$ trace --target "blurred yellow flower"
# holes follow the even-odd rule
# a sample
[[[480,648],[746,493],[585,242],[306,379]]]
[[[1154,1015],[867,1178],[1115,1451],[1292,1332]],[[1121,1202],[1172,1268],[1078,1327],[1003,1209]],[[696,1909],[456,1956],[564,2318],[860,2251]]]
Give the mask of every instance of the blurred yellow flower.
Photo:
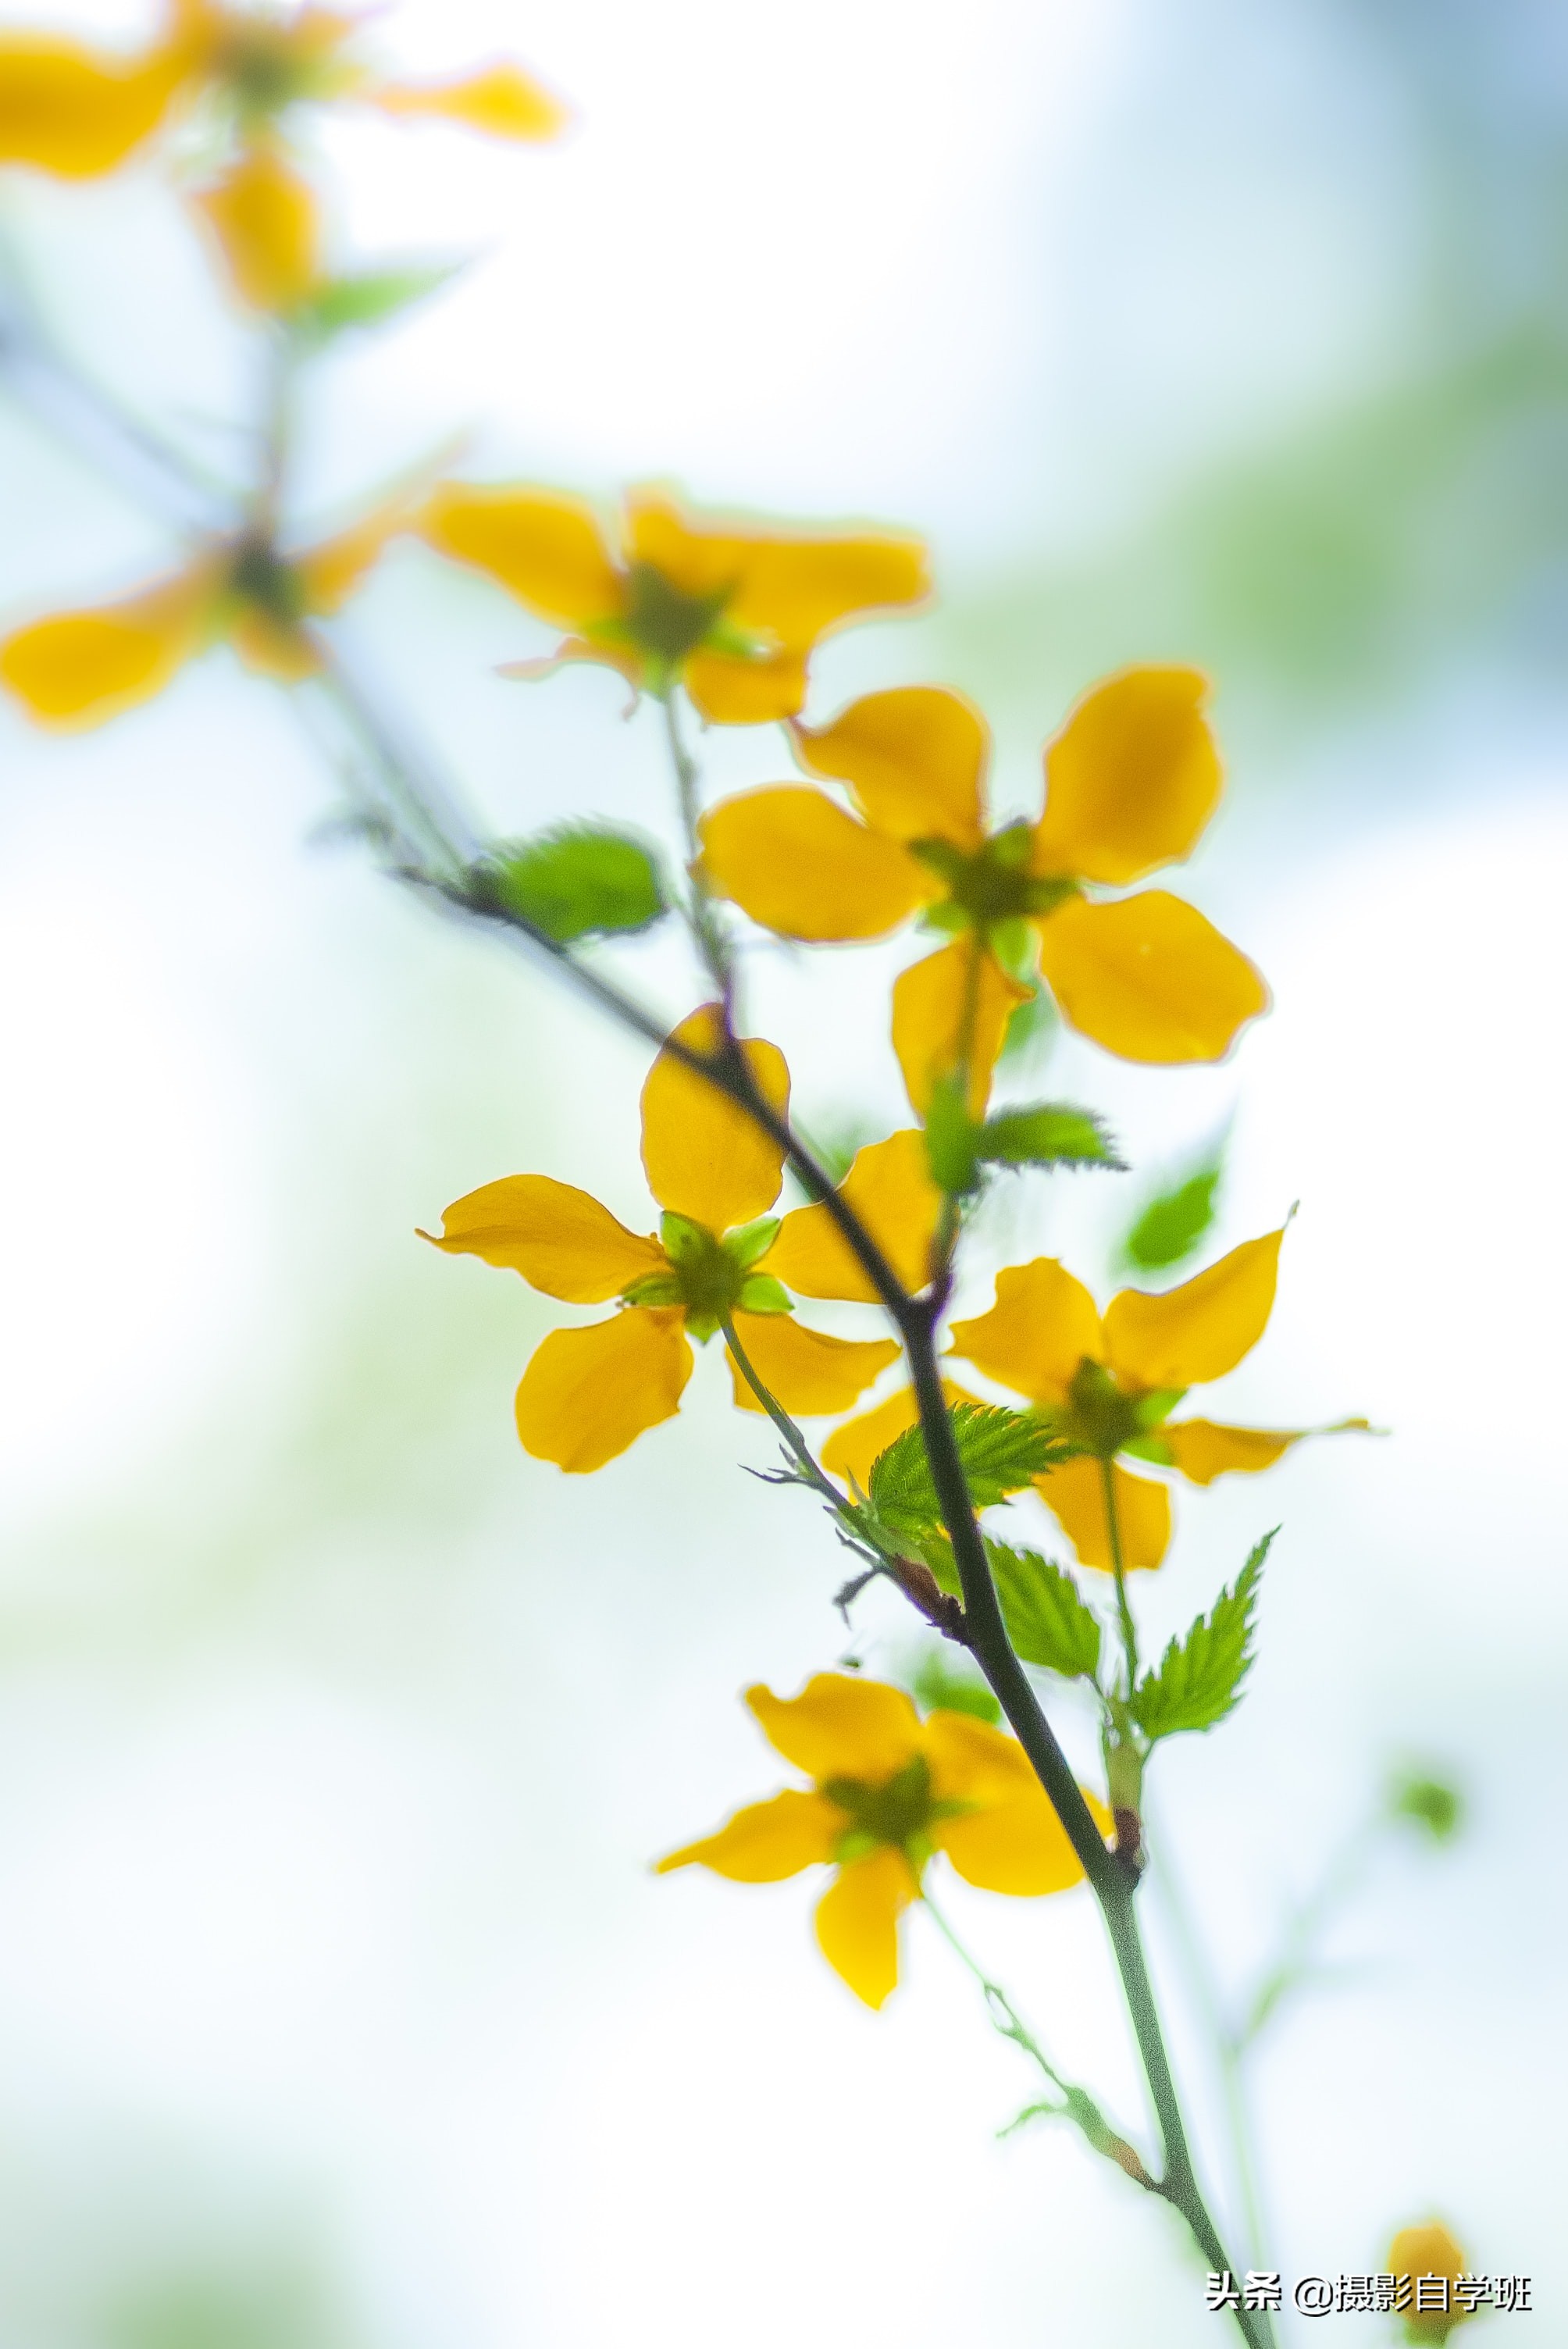
[[[1410,2304],[1404,2320],[1408,2341],[1443,2343],[1453,2327],[1477,2313],[1461,2304],[1449,2306],[1452,2282],[1468,2272],[1467,2258],[1449,2232],[1438,2222],[1402,2230],[1394,2239],[1387,2254],[1386,2271],[1411,2282]],[[1424,2281],[1430,2284],[1436,2281],[1451,2289],[1442,2292],[1443,2307],[1419,2306],[1418,2285]],[[1428,2293],[1429,2302],[1439,2298],[1438,2291]]]
[[[514,663],[505,673],[533,678],[565,661],[591,661],[617,669],[637,689],[663,696],[680,682],[703,717],[724,724],[751,724],[789,717],[803,706],[809,656],[820,640],[846,624],[921,601],[930,589],[923,548],[913,536],[885,532],[813,534],[740,526],[697,515],[657,486],[631,490],[617,532],[607,535],[590,502],[570,494],[541,488],[444,485],[432,496],[423,529],[439,552],[487,573],[538,616],[572,632],[548,660]]]
[[[773,1747],[813,1781],[810,1790],[790,1789],[737,1812],[716,1834],[679,1848],[656,1863],[660,1874],[696,1863],[734,1881],[777,1882],[816,1864],[834,1867],[834,1878],[815,1909],[816,1939],[830,1965],[866,2004],[879,2009],[898,1982],[898,1919],[920,1894],[923,1868],[939,1850],[971,1885],[1016,1896],[1039,1896],[1068,1889],[1082,1878],[1082,1867],[1018,1743],[972,1715],[939,1709],[922,1723],[909,1696],[893,1686],[834,1673],[819,1673],[795,1699],[780,1699],[762,1685],[748,1690],[746,1700]],[[1110,1829],[1109,1813],[1087,1792],[1085,1798],[1103,1832]]]
[[[161,692],[183,665],[218,640],[226,639],[252,670],[290,682],[315,673],[322,662],[304,623],[336,613],[408,516],[405,502],[381,507],[354,528],[298,554],[283,556],[265,540],[243,536],[203,546],[183,570],[117,602],[36,621],[0,643],[0,679],[40,725],[65,730],[96,726]]]
[[[1190,669],[1132,668],[1091,690],[1046,751],[1047,794],[1041,821],[987,830],[985,783],[990,737],[981,714],[958,693],[934,688],[896,688],[860,698],[824,729],[792,729],[799,762],[812,774],[849,785],[854,814],[822,792],[799,785],[769,786],[721,802],[702,819],[703,871],[710,887],[779,934],[816,943],[883,936],[918,911],[955,942],[903,972],[893,988],[893,1040],[912,1102],[923,1114],[940,1081],[968,1061],[973,1113],[981,1114],[1011,1010],[1027,996],[1034,958],[1068,1023],[1122,1058],[1161,1063],[1219,1060],[1269,999],[1257,969],[1190,905],[1161,890],[1108,900],[1088,895],[1088,884],[1121,887],[1191,854],[1214,810],[1222,786],[1218,755],[1202,709],[1206,683]]]
[[[608,1320],[550,1334],[535,1351],[516,1393],[516,1420],[523,1449],[572,1473],[592,1472],[624,1452],[640,1433],[675,1414],[693,1366],[689,1338],[707,1342],[727,1316],[757,1375],[787,1410],[808,1416],[845,1411],[898,1354],[896,1340],[848,1341],[798,1325],[769,1249],[780,1227],[768,1214],[781,1186],[783,1153],[741,1110],[669,1054],[660,1053],[642,1092],[642,1158],[650,1190],[665,1211],[660,1237],[634,1235],[585,1192],[541,1175],[521,1174],[490,1184],[449,1206],[436,1246],[518,1271],[535,1289],[573,1303],[620,1302],[623,1309]],[[762,1095],[781,1112],[788,1104],[789,1071],[776,1046],[751,1039],[742,1048]],[[674,1032],[686,1046],[714,1052],[722,1038],[717,1006],[702,1006]],[[735,1399],[743,1409],[762,1409],[731,1356]],[[808,1293],[854,1298],[861,1291],[845,1285]]]
[[[952,1328],[952,1352],[1029,1399],[1082,1453],[1036,1481],[1085,1566],[1109,1572],[1115,1565],[1107,1511],[1106,1479],[1113,1487],[1122,1563],[1127,1569],[1159,1567],[1171,1535],[1170,1499],[1165,1485],[1118,1465],[1124,1454],[1172,1468],[1204,1486],[1223,1472],[1265,1469],[1312,1430],[1264,1431],[1169,1416],[1190,1387],[1220,1378],[1235,1367],[1262,1336],[1274,1305],[1282,1231],[1243,1244],[1192,1279],[1161,1295],[1124,1289],[1100,1316],[1088,1289],[1057,1260],[1041,1258],[998,1273],[992,1310]],[[1341,1428],[1366,1428],[1366,1421],[1346,1421]]]
[[[122,58],[65,38],[23,32],[0,38],[0,162],[24,163],[66,178],[90,178],[114,171],[167,123],[201,107],[230,153],[222,170],[195,195],[243,297],[264,309],[285,310],[319,282],[319,224],[315,198],[291,160],[285,136],[296,108],[350,102],[397,118],[438,117],[509,141],[549,140],[562,129],[565,112],[552,96],[514,65],[500,62],[447,80],[413,83],[388,78],[356,56],[353,46],[364,19],[325,8],[222,5],[221,0],[171,0],[158,40],[138,55]]]

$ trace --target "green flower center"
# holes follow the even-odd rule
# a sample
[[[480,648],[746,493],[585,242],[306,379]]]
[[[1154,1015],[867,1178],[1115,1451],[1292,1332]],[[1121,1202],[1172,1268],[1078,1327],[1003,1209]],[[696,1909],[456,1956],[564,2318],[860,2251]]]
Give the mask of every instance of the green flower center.
[[[685,1309],[686,1332],[705,1343],[735,1310],[757,1313],[792,1311],[792,1302],[779,1282],[750,1269],[778,1234],[779,1218],[766,1216],[719,1237],[706,1227],[671,1212],[663,1216],[660,1231],[669,1269],[649,1275],[624,1293],[624,1303],[640,1306],[679,1306]]]
[[[250,119],[270,119],[297,102],[331,97],[346,86],[352,78],[328,55],[303,51],[284,34],[273,34],[263,26],[233,29],[225,38],[215,60],[216,76],[225,84],[239,114]]]
[[[630,566],[627,577],[627,604],[624,625],[630,636],[655,662],[672,672],[710,636],[733,589],[726,588],[707,595],[694,595],[678,589],[655,566],[639,561]]]
[[[820,1792],[848,1815],[852,1824],[841,1837],[837,1855],[840,1859],[865,1857],[874,1847],[885,1845],[905,1847],[923,1836],[933,1822],[934,1810],[929,1766],[923,1755],[916,1754],[892,1778],[877,1785],[848,1776],[831,1778],[822,1783]]]
[[[242,541],[232,559],[228,584],[232,593],[283,626],[294,626],[305,617],[305,602],[297,573],[264,540]]]
[[[1087,1357],[1081,1361],[1070,1384],[1066,1408],[1053,1415],[1059,1432],[1079,1451],[1108,1461],[1120,1451],[1130,1449],[1154,1458],[1165,1457],[1154,1433],[1186,1390],[1151,1390],[1129,1393],[1103,1365]]]
[[[984,935],[1049,911],[1078,889],[1071,876],[1033,874],[1027,868],[1033,843],[1032,826],[1020,821],[991,835],[976,852],[941,838],[920,839],[910,843],[913,854],[940,875],[949,889],[948,900],[928,910],[925,919],[932,926],[955,931],[972,928]]]

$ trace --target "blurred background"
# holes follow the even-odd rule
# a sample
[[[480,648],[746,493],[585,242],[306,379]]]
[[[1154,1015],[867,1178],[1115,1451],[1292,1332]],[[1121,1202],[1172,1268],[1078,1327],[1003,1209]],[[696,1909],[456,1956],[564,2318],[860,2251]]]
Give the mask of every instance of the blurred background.
[[[1202,1920],[1214,1975],[1240,2001],[1395,1774],[1434,1770],[1463,1791],[1461,1832],[1441,1848],[1418,1825],[1357,1845],[1366,1861],[1321,1939],[1322,1974],[1263,2041],[1255,2080],[1275,2260],[1289,2277],[1379,2266],[1394,2227],[1435,2214],[1453,2227],[1476,2271],[1534,2274],[1539,2334],[1568,2309],[1559,2247],[1561,1691],[1567,1628],[1560,1460],[1567,1404],[1561,1062],[1568,841],[1562,646],[1568,620],[1568,34],[1551,0],[412,0],[376,18],[384,56],[411,71],[521,54],[576,110],[558,150],[506,151],[437,129],[345,123],[320,140],[345,256],[472,259],[422,310],[322,367],[297,455],[302,528],[352,512],[387,475],[465,432],[475,476],[527,476],[609,495],[625,479],[671,476],[697,499],[809,519],[869,515],[930,535],[941,600],[921,618],[836,642],[816,667],[813,708],[901,681],[945,680],[985,703],[1000,806],[1038,803],[1038,749],[1091,679],[1130,658],[1197,660],[1214,678],[1232,789],[1181,884],[1265,968],[1274,1015],[1215,1071],[1141,1071],[1045,1034],[1008,1067],[1017,1092],[1104,1110],[1132,1162],[1124,1176],[1029,1179],[999,1195],[977,1237],[972,1310],[992,1268],[1060,1251],[1103,1291],[1161,1191],[1219,1161],[1213,1222],[1192,1236],[1199,1264],[1300,1204],[1266,1343],[1212,1400],[1219,1415],[1305,1424],[1362,1412],[1391,1433],[1304,1446],[1269,1475],[1179,1498],[1171,1561],[1138,1592],[1155,1640],[1205,1607],[1257,1537],[1281,1525],[1265,1586],[1261,1660],[1234,1722],[1163,1750],[1154,1795],[1166,1878],[1149,1895],[1206,2166],[1233,2213],[1216,2095],[1171,1883]],[[446,927],[379,877],[333,821],[332,769],[285,700],[213,654],[159,702],[98,734],[46,740],[0,710],[5,1107],[0,1565],[0,2340],[19,2349],[715,2349],[1213,2339],[1185,2245],[1074,2138],[995,2133],[1033,2093],[947,1951],[911,1920],[904,1986],[880,2017],[858,2007],[810,1941],[809,1888],[654,1879],[648,1863],[780,1780],[735,1695],[854,1655],[876,1671],[913,1669],[905,1623],[869,1602],[848,1633],[830,1607],[841,1559],[803,1496],[766,1493],[717,1360],[704,1358],[678,1419],[591,1479],[567,1480],[518,1450],[515,1378],[562,1314],[507,1276],[437,1257],[413,1237],[460,1192],[524,1167],[583,1184],[645,1229],[636,1152],[643,1060],[500,947]],[[397,552],[344,625],[366,670],[499,831],[594,809],[669,837],[656,715],[581,670],[531,688],[497,679],[496,662],[545,650],[540,625],[478,580]],[[209,464],[242,473],[260,362],[152,169],[68,188],[11,174],[5,237],[63,343],[117,397]],[[0,614],[8,625],[143,577],[177,540],[164,517],[70,453],[36,419],[0,408]],[[905,1116],[882,1020],[910,941],[810,957],[764,947],[754,1023],[787,1047],[806,1120],[825,1134],[885,1131]],[[1140,2131],[1138,2085],[1092,1907],[953,1891],[947,1906],[1066,2067]],[[6,0],[0,19],[131,38],[141,10]],[[789,771],[771,730],[703,746],[711,786]],[[661,936],[620,957],[671,1011],[694,999],[679,949]],[[1090,1724],[1058,1699],[1064,1733],[1093,1769]]]

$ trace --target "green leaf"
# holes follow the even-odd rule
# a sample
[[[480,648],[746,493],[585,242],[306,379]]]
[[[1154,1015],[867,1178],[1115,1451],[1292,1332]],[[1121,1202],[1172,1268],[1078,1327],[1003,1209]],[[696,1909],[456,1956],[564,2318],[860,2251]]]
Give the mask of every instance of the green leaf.
[[[985,1547],[1012,1645],[1024,1661],[1056,1671],[1066,1677],[1095,1680],[1099,1661],[1101,1630],[1098,1619],[1084,1603],[1073,1580],[1063,1569],[1037,1553],[987,1540]]]
[[[1145,1675],[1133,1694],[1130,1709],[1136,1723],[1152,1742],[1178,1733],[1206,1730],[1226,1716],[1238,1702],[1242,1682],[1251,1668],[1254,1608],[1262,1570],[1277,1527],[1255,1546],[1233,1588],[1222,1590],[1209,1617],[1197,1619],[1183,1641],[1171,1640],[1157,1672]]]
[[[1408,1821],[1421,1828],[1438,1844],[1446,1844],[1455,1837],[1463,1823],[1464,1801],[1459,1791],[1447,1782],[1427,1775],[1404,1773],[1398,1776],[1388,1790],[1388,1810],[1394,1818]]]
[[[589,935],[623,935],[646,929],[669,909],[658,865],[645,846],[631,836],[606,829],[567,825],[522,843],[504,843],[490,851],[475,880],[490,900],[562,945]]]
[[[1016,1166],[1029,1164],[1096,1165],[1118,1171],[1125,1165],[1103,1123],[1091,1113],[1067,1104],[1047,1103],[999,1112],[987,1119],[977,1138],[976,1154],[981,1161]]]
[[[346,330],[378,326],[446,285],[459,273],[462,264],[449,264],[401,269],[365,272],[331,279],[315,289],[290,313],[289,323],[295,334],[308,342],[325,343]]]
[[[949,1406],[948,1415],[973,1506],[978,1512],[1001,1502],[1066,1456],[1067,1448],[1051,1429],[1037,1419],[998,1406],[965,1402]],[[942,1514],[919,1423],[903,1433],[872,1466],[868,1496],[878,1517],[891,1532],[912,1538],[942,1526]]]
[[[1001,1721],[1001,1706],[985,1682],[974,1673],[954,1668],[945,1643],[934,1643],[923,1650],[907,1685],[923,1711],[944,1710],[964,1713],[995,1724]]]
[[[1121,1256],[1130,1268],[1147,1272],[1166,1269],[1181,1262],[1194,1253],[1214,1223],[1217,1192],[1222,1169],[1218,1158],[1150,1200],[1133,1223],[1122,1242]]]

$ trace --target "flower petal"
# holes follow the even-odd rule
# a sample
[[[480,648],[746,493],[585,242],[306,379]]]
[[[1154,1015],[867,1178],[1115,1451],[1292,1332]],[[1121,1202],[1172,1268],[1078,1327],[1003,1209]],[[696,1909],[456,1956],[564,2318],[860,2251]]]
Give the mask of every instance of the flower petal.
[[[734,1316],[737,1336],[762,1382],[788,1412],[807,1416],[837,1413],[849,1409],[901,1351],[897,1340],[850,1341],[802,1326],[789,1313],[759,1315],[738,1311]],[[740,1408],[760,1413],[763,1407],[729,1356],[736,1400]]]
[[[1086,695],[1046,754],[1047,792],[1044,816],[1035,833],[1034,870],[1123,885],[1190,854],[1218,804],[1222,781],[1219,755],[1202,709],[1208,680],[1190,668],[1138,667],[1108,680]]]
[[[820,1450],[820,1464],[827,1472],[847,1484],[852,1479],[863,1494],[868,1490],[872,1467],[878,1457],[920,1416],[913,1387],[901,1390],[883,1402],[836,1430]],[[949,1405],[977,1400],[954,1381],[943,1380],[944,1398]]]
[[[818,790],[779,785],[749,792],[717,803],[700,821],[701,871],[717,893],[738,903],[754,920],[785,936],[813,943],[879,937],[892,930],[940,889],[940,883],[898,844],[859,823]]]
[[[974,1886],[1004,1894],[1036,1897],[1065,1890],[1082,1879],[1084,1869],[1044,1789],[1037,1785],[1014,1802],[944,1821],[933,1831],[933,1844],[945,1851],[959,1875]]]
[[[1133,1288],[1120,1292],[1108,1306],[1104,1321],[1108,1361],[1125,1381],[1150,1389],[1182,1389],[1222,1377],[1238,1363],[1264,1334],[1274,1303],[1283,1229],[1238,1247],[1221,1260],[1176,1288],[1154,1296]]]
[[[903,1691],[886,1683],[838,1673],[813,1674],[797,1698],[782,1700],[761,1683],[746,1690],[746,1701],[775,1750],[818,1782],[846,1776],[876,1785],[891,1778],[921,1750],[920,1724],[913,1703]]]
[[[598,1303],[618,1297],[639,1279],[667,1268],[665,1251],[654,1238],[634,1235],[597,1201],[580,1189],[539,1174],[522,1174],[494,1181],[459,1199],[444,1210],[442,1236],[420,1235],[449,1254],[472,1253],[494,1267],[515,1269],[536,1289],[568,1302]]]
[[[621,616],[624,606],[624,583],[609,553],[593,507],[584,500],[548,490],[446,484],[433,492],[421,519],[421,533],[438,552],[486,572],[536,614],[558,626],[573,628]]]
[[[824,729],[792,729],[798,756],[808,772],[848,782],[869,823],[894,842],[939,837],[967,848],[980,845],[984,819],[983,782],[989,745],[988,730],[977,709],[954,691],[934,688],[907,688],[871,694],[852,703]]]
[[[922,1288],[930,1278],[930,1247],[942,1215],[943,1196],[931,1176],[923,1133],[908,1128],[859,1151],[838,1194],[882,1248],[897,1278],[909,1289]],[[773,1276],[802,1296],[864,1302],[879,1302],[876,1291],[824,1205],[818,1202],[786,1215],[775,1241],[755,1268]]]
[[[728,604],[737,588],[755,535],[735,528],[728,521],[701,519],[661,484],[640,484],[627,491],[624,505],[624,533],[629,560],[648,565],[681,595],[696,598],[717,597]]]
[[[868,2006],[879,2010],[898,1982],[898,1918],[919,1893],[915,1878],[902,1850],[885,1845],[842,1868],[816,1908],[815,1929],[820,1948],[836,1972]]]
[[[788,1789],[769,1800],[742,1807],[716,1833],[674,1851],[655,1863],[655,1873],[664,1874],[686,1865],[699,1864],[731,1880],[752,1883],[779,1882],[812,1865],[829,1862],[846,1826],[846,1814],[815,1791]]]
[[[1148,1063],[1171,1064],[1222,1059],[1243,1024],[1268,1008],[1269,991],[1255,967],[1192,906],[1163,891],[1148,891],[1112,904],[1069,898],[1039,922],[1041,969],[1068,1023],[1119,1057]]]
[[[802,707],[808,688],[805,657],[789,650],[751,658],[699,647],[686,657],[680,672],[688,695],[698,713],[711,723],[732,725],[774,722],[789,718]]]
[[[308,295],[320,280],[320,223],[315,193],[284,154],[272,145],[250,148],[219,180],[195,193],[191,201],[216,236],[236,292],[255,309],[274,314],[286,312]]]
[[[1099,1316],[1089,1291],[1057,1259],[1037,1258],[1024,1266],[1003,1269],[995,1278],[995,1304],[985,1315],[951,1325],[951,1351],[1038,1404],[1060,1404],[1083,1360],[1103,1361],[1104,1346]]]
[[[1061,1525],[1083,1566],[1107,1573],[1114,1568],[1106,1512],[1101,1464],[1098,1459],[1078,1456],[1036,1480],[1038,1492]],[[1129,1475],[1115,1463],[1112,1471],[1124,1569],[1153,1569],[1162,1562],[1171,1537],[1171,1506],[1167,1487],[1150,1479]]]
[[[743,1109],[667,1052],[660,1051],[642,1092],[642,1157],[650,1187],[661,1206],[720,1235],[767,1212],[777,1197],[782,1181],[783,1150]],[[741,1051],[763,1097],[782,1115],[789,1107],[789,1079],[783,1055],[769,1041],[743,1040]],[[689,1049],[709,1056],[717,1050],[722,1038],[721,1014],[715,1004],[696,1009],[672,1032]]]
[[[892,1038],[912,1104],[923,1116],[943,1077],[956,1074],[963,1055],[969,1064],[968,1105],[973,1117],[984,1116],[994,1071],[1013,1010],[1030,997],[1028,988],[1011,978],[972,933],[906,968],[893,983]]]
[[[95,726],[157,695],[197,650],[216,589],[213,565],[201,562],[181,574],[117,604],[45,619],[19,631],[0,647],[0,678],[38,723],[61,730]]]
[[[694,1364],[680,1308],[631,1308],[599,1324],[552,1332],[536,1349],[516,1392],[516,1423],[523,1450],[570,1473],[591,1473],[627,1449],[639,1434],[675,1414]]]
[[[1196,1485],[1208,1485],[1221,1474],[1235,1471],[1255,1474],[1271,1466],[1309,1431],[1265,1431],[1223,1425],[1200,1418],[1165,1423],[1157,1433],[1178,1471]]]
[[[322,656],[303,628],[252,605],[242,606],[230,622],[227,632],[231,646],[246,667],[255,673],[283,683],[294,683],[318,673],[323,666]]]
[[[923,543],[913,535],[887,533],[795,536],[782,533],[761,534],[748,542],[729,615],[738,626],[767,631],[784,646],[804,651],[841,624],[922,602],[931,591]]]
[[[429,84],[386,83],[357,93],[363,100],[393,116],[444,118],[494,138],[517,141],[545,141],[559,136],[568,121],[567,110],[545,88],[511,63],[501,62],[453,79]]]
[[[375,510],[355,525],[294,557],[292,566],[308,613],[328,617],[337,613],[379,558],[392,536],[413,526],[414,515],[407,500],[394,500]]]
[[[20,34],[0,39],[0,163],[30,165],[64,178],[87,179],[113,171],[159,127],[181,78],[176,59],[160,48],[139,63],[119,64],[75,42]]]
[[[923,1724],[923,1744],[931,1773],[931,1791],[934,1802],[958,1801],[988,1806],[1014,1801],[1039,1783],[1019,1742],[1005,1731],[972,1715],[940,1708],[932,1712]]]

